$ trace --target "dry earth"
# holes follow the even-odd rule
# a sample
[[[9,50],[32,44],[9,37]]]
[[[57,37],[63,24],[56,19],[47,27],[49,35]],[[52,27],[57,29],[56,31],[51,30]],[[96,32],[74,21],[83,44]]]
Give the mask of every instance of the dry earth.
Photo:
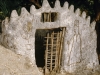
[[[24,56],[18,55],[11,51],[5,48],[0,45],[0,75],[39,75],[37,71],[35,66],[32,66],[32,65],[28,58],[27,57],[25,58]]]
[[[10,50],[5,48],[4,47],[0,45],[0,75],[44,75],[38,71],[36,67],[37,66],[33,66],[29,59],[26,57],[19,55],[16,54]],[[92,73],[94,72],[82,73],[77,73],[73,74],[65,73],[59,74],[55,73],[51,73],[51,75],[100,75],[100,71],[95,71],[97,72]]]

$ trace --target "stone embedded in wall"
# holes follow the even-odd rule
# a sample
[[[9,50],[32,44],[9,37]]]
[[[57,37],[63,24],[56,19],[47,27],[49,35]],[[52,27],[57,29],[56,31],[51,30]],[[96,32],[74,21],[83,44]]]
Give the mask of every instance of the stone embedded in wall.
[[[31,62],[35,65],[36,65],[35,58],[35,34],[37,29],[49,29],[61,27],[66,27],[66,31],[64,39],[63,51],[62,58],[62,63],[61,67],[64,71],[73,73],[71,72],[77,71],[78,68],[83,69],[83,67],[86,69],[90,68],[91,69],[95,69],[99,64],[97,55],[96,51],[96,47],[97,37],[95,29],[95,22],[92,22],[90,25],[90,17],[86,18],[86,14],[84,11],[81,15],[80,10],[81,9],[77,9],[74,13],[74,7],[72,4],[69,8],[68,5],[70,5],[66,1],[63,7],[61,7],[58,0],[56,1],[55,6],[54,8],[51,8],[47,1],[48,0],[44,0],[42,7],[39,9],[34,9],[36,8],[32,5],[30,9],[30,13],[24,8],[22,8],[20,17],[19,17],[14,9],[14,12],[13,10],[10,18],[10,22],[7,17],[2,24],[2,33],[0,36],[1,39],[0,42],[2,45],[10,49],[16,53],[19,54],[23,55],[29,58],[30,58]],[[45,12],[58,12],[58,16],[56,21],[52,22],[41,22],[41,14]]]

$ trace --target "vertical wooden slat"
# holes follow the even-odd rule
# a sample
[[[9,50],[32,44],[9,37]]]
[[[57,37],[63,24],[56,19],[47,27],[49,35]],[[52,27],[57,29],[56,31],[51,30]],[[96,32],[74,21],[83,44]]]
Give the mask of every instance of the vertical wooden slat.
[[[50,21],[48,22],[51,22],[51,11],[49,14],[50,18],[49,16]]]
[[[50,52],[51,56],[49,57],[51,57],[50,64],[50,71],[52,71],[52,34],[51,36],[51,51]]]
[[[58,64],[59,67],[58,72],[60,72],[61,60],[62,52],[63,46],[62,48],[64,39],[65,32],[65,28],[63,28],[63,31],[60,31],[60,36],[61,40],[60,38],[60,43],[59,56],[59,62],[58,60],[59,66]]]
[[[57,32],[57,36],[56,45],[56,50],[55,63],[55,70],[59,69],[58,68],[58,57],[59,45],[59,32]]]
[[[46,20],[46,13],[43,14],[44,18],[44,23]]]
[[[50,67],[50,71],[52,71],[52,61],[53,49],[53,44],[54,32],[51,34],[51,62]]]
[[[61,33],[59,32],[58,38],[59,36],[58,41],[58,63],[57,67],[58,65],[57,70],[58,73],[59,69],[60,66],[59,65],[60,60],[59,62],[60,58],[59,55],[60,57],[59,53],[60,55],[59,51],[60,52],[61,40]]]
[[[47,71],[47,64],[48,52],[48,45],[49,37],[48,39],[49,35],[49,32],[47,35],[46,46],[45,57],[45,75],[46,75]]]
[[[48,32],[46,39],[47,37],[46,44],[46,50],[45,55],[46,53],[45,62],[45,73],[46,71],[47,73],[47,69],[49,69],[51,73],[53,71],[57,72],[55,71],[59,72],[60,71],[61,61],[62,56],[61,58],[62,54],[63,45],[65,30],[65,28],[63,28],[63,30],[59,32],[54,33],[56,32],[53,31],[50,35]],[[55,39],[56,39],[56,40],[55,41]],[[49,54],[50,54],[50,55],[49,56]],[[49,66],[48,67],[48,65],[49,65]],[[45,74],[46,75],[46,73]]]
[[[47,21],[45,22],[49,22],[49,18],[50,16],[48,12],[47,15]]]
[[[59,53],[58,60],[59,58],[58,63],[58,72],[60,72],[60,58],[61,54],[60,56],[61,52],[61,43],[62,39],[61,41],[62,37],[62,31],[60,31],[60,36],[59,34],[60,39],[59,37],[60,44],[59,49]]]

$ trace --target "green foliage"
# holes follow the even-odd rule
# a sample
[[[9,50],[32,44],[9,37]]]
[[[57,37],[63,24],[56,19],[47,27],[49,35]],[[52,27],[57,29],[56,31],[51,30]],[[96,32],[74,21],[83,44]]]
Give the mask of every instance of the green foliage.
[[[89,15],[93,18],[95,16],[94,7],[94,0],[66,0],[70,3],[68,4],[73,4],[75,8],[76,10],[76,8],[80,8],[82,10],[80,11],[84,11],[88,14],[86,15]]]
[[[0,0],[0,19],[4,20],[3,19],[8,16],[9,17],[11,13],[11,11],[15,9],[16,10],[17,10],[19,14],[20,12],[20,7],[21,9],[20,3],[23,1],[21,0]]]
[[[0,19],[3,19],[8,16],[9,17],[11,13],[11,11],[15,9],[15,11],[16,9],[19,15],[20,13],[21,6],[22,8],[23,6],[27,8],[26,9],[29,11],[31,9],[29,9],[32,4],[29,0],[0,0]],[[82,12],[83,11],[84,11],[88,14],[86,15],[89,15],[93,18],[95,16],[94,7],[94,0],[60,0],[61,6],[63,6],[64,2],[67,1],[68,1],[69,5],[73,4],[75,8],[76,10],[76,8],[80,8]],[[50,5],[52,6],[50,7],[54,7],[54,5],[56,0],[48,0]],[[42,5],[40,4],[44,1],[42,0],[38,0],[40,5]],[[33,4],[35,5],[34,2]]]

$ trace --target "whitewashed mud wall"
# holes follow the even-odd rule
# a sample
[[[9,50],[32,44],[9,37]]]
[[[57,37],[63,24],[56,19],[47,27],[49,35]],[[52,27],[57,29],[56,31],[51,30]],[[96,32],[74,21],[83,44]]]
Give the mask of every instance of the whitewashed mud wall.
[[[73,5],[69,6],[68,7],[68,3],[66,1],[63,7],[61,7],[59,2],[60,1],[56,0],[54,8],[51,8],[47,1],[48,0],[44,0],[43,3],[42,7],[39,9],[35,9],[35,6],[31,6],[30,10],[30,14],[24,7],[21,9],[21,13],[19,17],[16,11],[17,10],[13,10],[11,14],[10,20],[7,18],[3,21],[2,26],[2,33],[0,37],[1,44],[7,48],[11,49],[13,51],[18,54],[25,55],[23,56],[29,57],[33,64],[36,65],[35,60],[35,35],[36,29],[44,29],[51,28],[66,27],[66,31],[64,39],[64,45],[62,57],[62,64],[61,68],[67,72],[73,72],[77,70],[78,68],[81,69],[91,69],[95,70],[95,66],[96,67],[99,65],[96,50],[97,44],[96,46],[97,38],[97,37],[95,29],[95,22],[92,22],[90,25],[90,19],[89,15],[86,19],[86,13],[84,12],[82,12],[82,15],[79,9],[77,9],[74,13],[74,7]],[[41,13],[43,13],[44,12],[56,12],[58,13],[57,20],[54,22],[41,22]]]

